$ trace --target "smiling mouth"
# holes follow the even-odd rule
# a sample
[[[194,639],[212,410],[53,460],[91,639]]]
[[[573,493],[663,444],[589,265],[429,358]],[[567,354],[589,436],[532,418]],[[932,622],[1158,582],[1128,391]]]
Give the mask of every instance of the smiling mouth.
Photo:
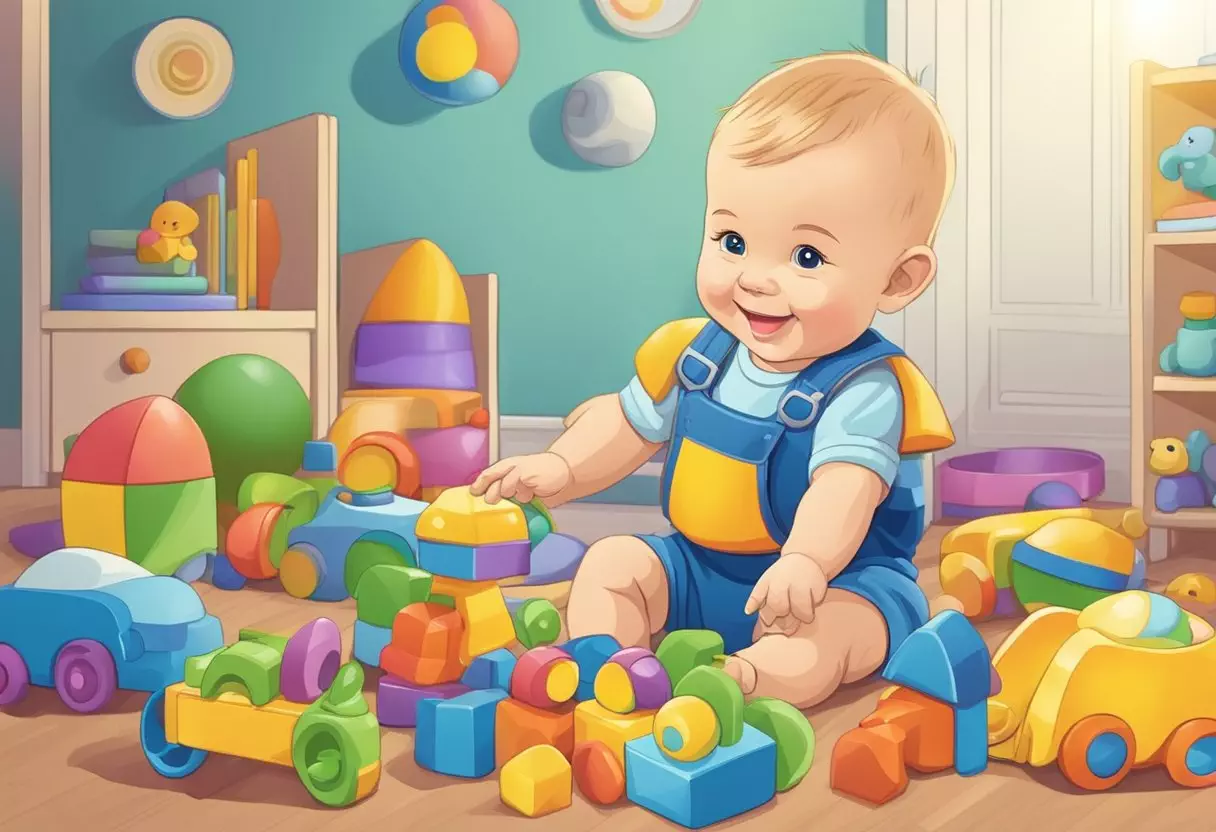
[[[787,323],[793,319],[794,315],[775,316],[759,314],[748,310],[736,303],[736,305],[746,318],[754,335],[758,337],[770,337],[775,334]]]

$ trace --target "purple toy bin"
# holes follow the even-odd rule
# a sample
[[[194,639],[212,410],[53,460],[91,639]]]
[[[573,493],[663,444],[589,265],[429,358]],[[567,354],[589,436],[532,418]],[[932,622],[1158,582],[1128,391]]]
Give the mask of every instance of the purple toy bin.
[[[1091,500],[1103,492],[1105,484],[1105,463],[1101,456],[1088,451],[1062,448],[1041,448],[1028,447],[1002,449],[953,457],[938,467],[937,485],[942,515],[947,517],[974,518],[1023,511],[1028,496],[1035,487],[1049,481],[1064,483],[1074,488],[1083,500]]]

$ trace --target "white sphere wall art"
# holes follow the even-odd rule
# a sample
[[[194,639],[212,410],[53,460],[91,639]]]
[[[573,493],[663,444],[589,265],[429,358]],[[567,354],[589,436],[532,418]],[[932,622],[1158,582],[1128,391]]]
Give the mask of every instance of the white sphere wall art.
[[[596,0],[596,5],[603,18],[616,31],[633,38],[648,39],[668,37],[680,31],[691,21],[698,11],[702,0]]]
[[[657,122],[656,104],[646,84],[635,76],[622,71],[608,70],[588,75],[573,85],[567,92],[562,109],[562,127],[564,138],[576,155],[588,163],[606,167],[622,167],[636,162],[646,151],[654,138]]]

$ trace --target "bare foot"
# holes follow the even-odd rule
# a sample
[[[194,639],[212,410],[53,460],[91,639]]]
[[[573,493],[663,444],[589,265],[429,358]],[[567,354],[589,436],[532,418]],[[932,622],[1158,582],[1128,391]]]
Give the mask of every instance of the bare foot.
[[[736,655],[727,656],[722,669],[738,683],[744,695],[750,695],[757,687],[757,673],[755,667],[749,662]]]

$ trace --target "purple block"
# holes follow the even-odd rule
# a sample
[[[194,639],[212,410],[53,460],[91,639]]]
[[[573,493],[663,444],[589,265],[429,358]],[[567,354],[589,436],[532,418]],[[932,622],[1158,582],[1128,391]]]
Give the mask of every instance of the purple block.
[[[374,322],[359,324],[356,335],[358,342],[355,350],[366,349],[371,357],[393,355],[471,351],[472,347],[471,328],[466,324],[419,322]]]
[[[525,575],[530,572],[531,548],[528,540],[470,546],[419,539],[418,552],[418,566],[425,571],[458,580],[469,581],[486,581]]]
[[[564,534],[552,532],[542,539],[531,552],[531,569],[522,585],[531,586],[551,584],[573,579],[587,548],[583,542]]]
[[[65,547],[62,524],[59,519],[50,520],[23,525],[12,528],[9,533],[9,542],[17,552],[31,558],[38,558]]]
[[[458,324],[403,322],[361,324],[357,329],[354,348],[354,378],[357,386],[369,387],[476,390],[476,371],[469,326]]]
[[[133,311],[221,311],[237,309],[235,296],[214,294],[202,295],[98,294],[78,294],[63,294],[60,299],[60,308],[66,310]]]
[[[420,462],[422,487],[440,486],[451,487],[471,484],[480,472],[489,466],[489,437],[487,429],[465,425],[447,428],[411,430],[407,437]]]
[[[994,609],[994,615],[1000,617],[1009,616],[1021,611],[1021,606],[1012,588],[1002,588],[997,590],[997,594]]]
[[[380,725],[388,727],[414,727],[416,723],[418,703],[426,699],[451,699],[469,692],[470,688],[458,683],[449,683],[431,686],[417,685],[395,676],[386,674],[379,681],[377,701],[377,715]]]

